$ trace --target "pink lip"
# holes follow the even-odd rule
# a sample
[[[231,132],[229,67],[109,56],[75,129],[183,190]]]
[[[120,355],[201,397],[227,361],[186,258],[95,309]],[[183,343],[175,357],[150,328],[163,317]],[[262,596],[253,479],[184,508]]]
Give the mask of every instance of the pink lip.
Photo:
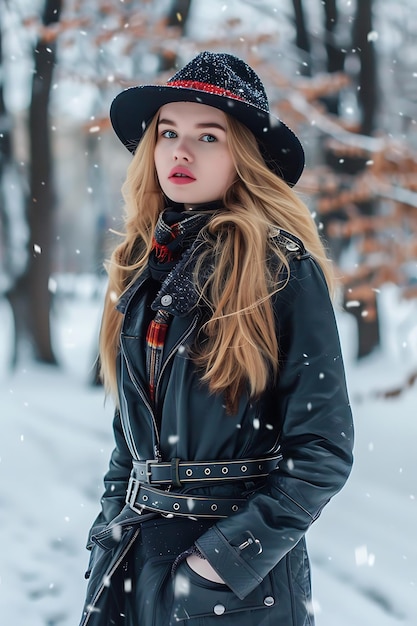
[[[195,178],[188,169],[180,166],[176,166],[178,167],[173,168],[170,173],[168,177],[171,182],[177,185],[182,185],[191,183],[195,181]]]

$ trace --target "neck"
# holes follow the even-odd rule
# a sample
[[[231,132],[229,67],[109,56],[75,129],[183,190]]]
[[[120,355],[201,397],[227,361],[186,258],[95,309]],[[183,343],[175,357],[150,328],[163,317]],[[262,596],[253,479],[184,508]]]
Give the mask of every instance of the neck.
[[[189,212],[187,211],[192,211],[197,212],[215,210],[223,208],[224,204],[222,200],[217,200],[209,202],[192,204],[183,204],[183,210]]]

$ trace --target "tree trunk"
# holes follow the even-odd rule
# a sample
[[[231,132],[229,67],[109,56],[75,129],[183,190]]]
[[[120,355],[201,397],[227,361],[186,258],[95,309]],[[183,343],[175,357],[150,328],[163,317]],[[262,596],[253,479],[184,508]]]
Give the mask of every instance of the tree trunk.
[[[10,239],[10,227],[7,210],[5,206],[6,202],[4,190],[4,179],[6,168],[10,165],[12,160],[11,127],[11,122],[5,106],[4,95],[3,72],[1,71],[3,66],[2,33],[1,14],[0,12],[0,246],[0,254],[1,270],[7,278],[11,276],[12,272],[9,266],[11,256],[7,254],[8,246]]]
[[[182,37],[185,31],[188,17],[190,12],[192,0],[173,0],[170,10],[167,17],[167,26],[178,28],[180,32],[179,37]],[[176,64],[177,58],[175,53],[166,54],[160,58],[160,71],[177,70]]]
[[[52,266],[53,214],[55,201],[51,147],[50,143],[49,100],[55,57],[55,41],[46,41],[40,37],[34,51],[34,72],[32,86],[32,96],[29,114],[30,169],[29,186],[30,190],[27,205],[27,218],[29,230],[29,262],[25,273],[17,282],[10,295],[14,313],[19,340],[28,339],[35,358],[44,363],[56,364],[56,359],[53,351],[50,328],[50,305],[51,297],[48,286]],[[43,15],[43,24],[47,26],[59,21],[61,9],[61,0],[46,0]]]
[[[372,0],[358,0],[353,35],[353,46],[358,52],[360,59],[359,88],[358,98],[361,110],[362,117],[361,122],[361,134],[369,135],[375,130],[375,122],[377,102],[376,58],[372,35],[373,31],[372,24]]]
[[[345,58],[346,53],[342,51],[341,46],[335,39],[335,31],[337,27],[338,19],[338,14],[336,0],[324,0],[323,5],[325,16],[324,24],[325,28],[325,46],[327,57],[327,70],[329,73],[342,72],[344,68]],[[339,93],[323,99],[327,109],[331,114],[339,115]]]
[[[377,99],[376,61],[373,40],[369,33],[373,33],[372,22],[372,0],[357,0],[352,47],[357,50],[360,58],[360,68],[358,84],[358,100],[361,111],[361,134],[370,135],[375,127]],[[375,303],[376,315],[370,320],[361,316],[359,311],[348,310],[355,315],[357,320],[359,341],[358,352],[358,359],[366,356],[380,345],[379,314],[376,301]],[[361,213],[365,215],[372,215],[375,211],[374,201],[370,200],[359,205]],[[365,166],[363,159],[359,159],[363,169]]]
[[[13,233],[13,222],[11,217],[16,217],[11,215],[13,207],[7,207],[7,200],[6,185],[8,184],[7,177],[7,173],[11,171],[13,161],[12,148],[11,131],[12,123],[5,105],[4,96],[4,87],[3,78],[4,74],[1,70],[3,66],[3,54],[2,25],[1,20],[2,14],[0,10],[0,266],[0,270],[4,277],[5,289],[5,295],[14,310],[12,304],[10,297],[10,292],[16,280],[20,268],[16,268],[14,263],[15,257],[11,248],[14,242]],[[17,345],[17,334],[16,327],[19,320],[15,321],[14,344],[10,365],[13,367],[16,363]]]
[[[296,30],[296,45],[298,49],[302,51],[302,57],[305,61],[300,64],[300,71],[301,75],[308,76],[312,76],[311,57],[311,48],[310,39],[306,24],[302,0],[293,0],[293,4]]]

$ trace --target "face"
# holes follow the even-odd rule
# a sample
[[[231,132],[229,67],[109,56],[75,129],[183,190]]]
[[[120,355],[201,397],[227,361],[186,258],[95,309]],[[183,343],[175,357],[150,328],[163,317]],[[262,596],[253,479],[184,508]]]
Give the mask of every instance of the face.
[[[156,170],[160,185],[166,196],[176,203],[183,203],[187,209],[194,205],[219,200],[237,176],[226,140],[226,115],[221,111],[213,107],[197,103],[175,102],[162,106],[159,113],[158,132],[154,156]]]

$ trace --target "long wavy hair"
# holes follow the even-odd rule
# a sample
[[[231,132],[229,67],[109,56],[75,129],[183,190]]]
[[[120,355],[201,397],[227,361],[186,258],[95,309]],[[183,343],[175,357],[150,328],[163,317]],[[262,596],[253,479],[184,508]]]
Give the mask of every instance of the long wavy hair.
[[[235,181],[225,192],[223,200],[224,210],[216,211],[200,234],[204,243],[199,249],[194,271],[196,287],[210,313],[200,332],[204,339],[196,342],[192,357],[211,393],[224,393],[228,413],[236,412],[240,395],[245,388],[253,399],[261,394],[278,371],[280,361],[271,296],[284,287],[286,282],[276,282],[281,270],[289,267],[286,255],[272,235],[277,228],[286,230],[299,237],[320,265],[330,288],[332,283],[331,269],[313,219],[307,207],[287,184],[267,167],[254,136],[248,128],[227,114],[227,140],[237,173]],[[107,266],[109,279],[100,334],[100,360],[102,377],[107,391],[117,399],[116,365],[122,316],[114,307],[121,294],[136,280],[146,265],[151,251],[154,228],[165,203],[156,175],[153,158],[157,134],[158,113],[148,127],[129,166],[122,190],[125,206],[125,230],[122,242],[116,247]],[[214,267],[210,277],[201,285],[201,269],[208,261]]]

